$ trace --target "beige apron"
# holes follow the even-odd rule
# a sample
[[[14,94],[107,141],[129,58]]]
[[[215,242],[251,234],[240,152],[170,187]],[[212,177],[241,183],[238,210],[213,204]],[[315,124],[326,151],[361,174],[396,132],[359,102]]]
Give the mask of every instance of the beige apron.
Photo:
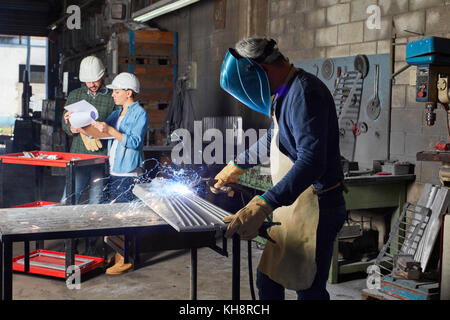
[[[316,234],[319,217],[318,197],[313,192],[313,186],[311,186],[301,194],[292,205],[278,208],[273,213],[273,222],[281,222],[281,226],[275,226],[270,229],[269,235],[276,243],[267,241],[258,268],[258,270],[266,275],[271,279],[288,289],[295,290],[304,290],[310,288],[315,277],[316,271],[316,264],[315,260],[316,252]],[[272,181],[274,185],[280,181],[293,166],[293,162],[285,155],[280,150],[278,146],[279,127],[275,116],[273,117],[274,125],[273,137],[271,142],[270,157]]]

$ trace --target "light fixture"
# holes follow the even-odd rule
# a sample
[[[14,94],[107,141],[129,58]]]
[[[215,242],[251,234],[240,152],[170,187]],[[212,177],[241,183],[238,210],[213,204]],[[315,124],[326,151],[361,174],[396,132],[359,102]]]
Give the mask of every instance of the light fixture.
[[[197,2],[201,0],[161,0],[156,3],[151,5],[136,12],[132,16],[134,21],[141,22],[145,22],[152,19],[165,14],[179,9]]]

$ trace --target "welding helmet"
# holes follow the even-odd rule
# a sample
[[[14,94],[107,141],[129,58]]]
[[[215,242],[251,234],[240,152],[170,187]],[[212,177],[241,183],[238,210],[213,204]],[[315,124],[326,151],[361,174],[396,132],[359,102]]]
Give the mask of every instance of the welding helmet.
[[[88,56],[83,59],[80,64],[79,77],[80,82],[94,82],[100,80],[105,73],[105,69],[102,62],[98,57],[94,56]]]
[[[269,80],[267,74],[260,64],[251,59],[242,57],[233,49],[229,49],[222,64],[220,79],[220,84],[223,89],[251,109],[270,117],[271,107],[271,93]]]

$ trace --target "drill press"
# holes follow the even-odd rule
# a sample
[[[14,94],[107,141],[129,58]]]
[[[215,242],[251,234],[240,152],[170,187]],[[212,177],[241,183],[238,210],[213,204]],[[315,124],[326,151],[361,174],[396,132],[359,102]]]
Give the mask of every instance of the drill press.
[[[428,126],[435,126],[436,118],[436,110],[440,104],[447,113],[447,142],[443,143],[437,142],[433,151],[425,151],[417,153],[417,160],[422,161],[439,161],[443,163],[440,169],[440,178],[442,185],[450,187],[450,126],[449,122],[450,104],[450,87],[449,83],[450,77],[450,39],[434,37],[430,37],[408,43],[406,50],[406,60],[408,64],[417,66],[416,81],[416,101],[425,103],[425,121]]]

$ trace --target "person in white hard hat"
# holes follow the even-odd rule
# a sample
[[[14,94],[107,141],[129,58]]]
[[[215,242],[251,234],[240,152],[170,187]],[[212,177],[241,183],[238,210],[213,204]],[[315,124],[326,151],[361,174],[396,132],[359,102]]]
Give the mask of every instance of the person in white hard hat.
[[[121,73],[115,77],[111,85],[106,87],[113,90],[112,96],[119,109],[115,111],[103,122],[96,121],[92,125],[102,133],[115,138],[108,141],[108,151],[110,166],[109,202],[130,202],[136,199],[132,191],[134,184],[139,181],[139,177],[144,173],[143,164],[143,145],[144,139],[149,123],[149,119],[146,111],[136,100],[136,96],[140,90],[140,86],[138,78],[134,75],[130,73]],[[124,257],[117,253],[115,257],[115,264],[106,270],[106,274],[116,275],[129,271],[132,267],[132,263],[124,263]]]
[[[116,109],[114,101],[112,97],[112,91],[107,89],[103,82],[105,77],[105,69],[100,59],[94,56],[88,56],[81,61],[79,73],[79,78],[82,83],[81,87],[70,92],[66,102],[66,106],[71,104],[84,100],[95,106],[98,112],[98,121],[104,121]],[[66,111],[63,115],[62,123],[62,127],[67,134],[73,138],[70,150],[71,153],[75,153],[101,155],[107,155],[107,147],[101,143],[100,139],[90,139],[78,129],[71,126],[69,119],[71,112]],[[81,193],[88,185],[90,186],[89,203],[94,204],[102,203],[102,194],[103,186],[101,181],[95,183],[93,182],[103,177],[102,171],[97,174],[93,174],[87,166],[86,169],[82,168],[78,169],[79,174],[76,175],[75,192],[75,202],[78,203]],[[61,202],[66,203],[66,195],[65,192]]]
[[[80,62],[79,77],[81,87],[70,92],[65,105],[69,105],[84,100],[95,106],[98,112],[98,121],[104,121],[116,108],[112,95],[112,90],[107,89],[104,84],[105,72],[105,68],[101,60],[95,56],[87,56]],[[82,192],[89,190],[89,203],[94,204],[103,203],[104,173],[104,168],[94,168],[87,166],[77,168],[75,175],[75,203],[79,202]],[[105,142],[104,146],[99,139],[90,139],[78,129],[73,128],[69,121],[70,112],[64,112],[62,119],[62,128],[72,140],[70,151],[72,153],[99,155],[107,155],[107,147]],[[87,255],[96,255],[95,245],[96,239],[92,238],[89,242],[88,248],[85,253]],[[65,189],[60,203],[67,204],[67,199],[66,190]]]

